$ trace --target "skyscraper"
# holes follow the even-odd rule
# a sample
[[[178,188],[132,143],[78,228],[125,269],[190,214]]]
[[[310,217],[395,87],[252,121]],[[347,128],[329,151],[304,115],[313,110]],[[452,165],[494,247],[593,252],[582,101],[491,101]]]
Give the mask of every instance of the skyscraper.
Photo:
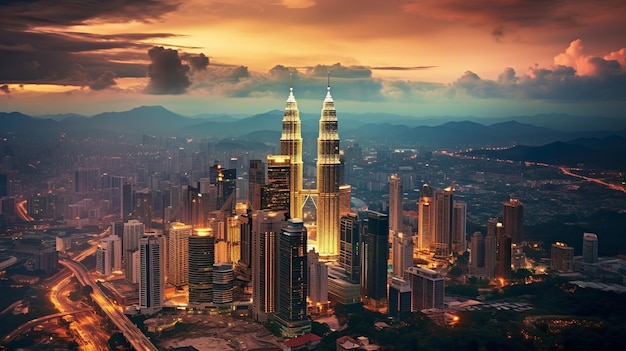
[[[266,170],[265,163],[261,160],[255,159],[249,161],[248,182],[249,182],[248,189],[248,202],[251,209],[256,210],[261,209],[261,190],[262,186],[266,184]]]
[[[403,190],[402,179],[396,174],[392,174],[389,178],[389,227],[391,234],[403,231],[403,205],[402,207]]]
[[[340,158],[338,126],[334,101],[330,93],[330,86],[327,86],[327,94],[323,106],[319,123],[319,133],[317,141],[317,235],[317,245],[320,256],[336,259],[339,253],[338,247],[339,243],[339,185]]]
[[[453,226],[452,230],[453,234],[452,241],[453,251],[457,253],[462,254],[466,249],[467,236],[466,229],[467,205],[465,202],[458,201],[454,201],[453,206]]]
[[[413,240],[411,235],[401,232],[397,232],[394,236],[392,240],[393,251],[393,256],[392,265],[393,275],[400,278],[404,276],[404,271],[413,265]]]
[[[310,304],[317,307],[319,312],[328,307],[329,300],[328,297],[328,268],[325,262],[319,260],[319,254],[317,254],[313,248],[307,252],[308,270],[308,278],[307,287]]]
[[[502,221],[504,228],[505,233],[511,238],[513,243],[521,243],[523,240],[523,203],[518,199],[511,199],[507,202],[503,203],[502,215],[503,219]]]
[[[392,247],[392,263],[393,275],[401,278],[405,269],[413,265],[413,241],[411,235],[407,231],[403,223],[403,209],[402,204],[403,192],[402,179],[396,174],[392,174],[389,179],[389,228]]]
[[[443,309],[444,285],[444,278],[434,270],[421,267],[410,267],[406,273],[406,279],[410,282],[412,294],[412,312],[418,312],[424,309],[435,308]]]
[[[561,272],[573,272],[573,255],[574,249],[566,244],[561,242],[557,242],[551,245],[551,269]]]
[[[126,281],[136,282],[136,279],[133,279],[133,272],[138,268],[133,266],[135,262],[132,258],[132,254],[139,249],[139,242],[145,231],[145,225],[137,220],[130,220],[124,224],[122,243],[122,258],[124,266],[125,276]]]
[[[147,229],[151,228],[152,217],[153,213],[152,202],[153,201],[152,194],[148,188],[144,188],[135,191],[134,196],[133,214],[135,218],[139,221],[144,224]]]
[[[306,299],[308,292],[307,284],[308,280],[307,257],[307,231],[301,219],[294,218],[288,220],[287,225],[281,229],[279,241],[279,279],[280,283],[279,288],[279,307],[276,316],[276,320],[281,326],[281,333],[285,336],[295,336],[304,334],[311,329],[311,322],[307,315],[307,304]]]
[[[252,268],[253,304],[252,308],[254,320],[261,322],[267,322],[270,316],[277,312],[278,304],[278,287],[280,286],[279,275],[278,257],[279,247],[279,237],[281,230],[285,223],[286,211],[257,210],[252,212],[251,216],[252,224]]]
[[[392,317],[397,318],[404,314],[411,312],[411,287],[410,282],[401,278],[396,277],[392,277],[391,282],[389,285],[388,308],[388,312]]]
[[[351,282],[360,282],[361,266],[361,225],[357,215],[353,213],[350,213],[341,217],[340,224],[340,245],[339,266],[344,269]]]
[[[451,186],[440,191],[436,191],[434,194],[435,215],[434,232],[435,257],[446,257],[450,255],[452,251],[453,210],[453,188]]]
[[[192,226],[182,223],[176,222],[170,224],[169,238],[168,243],[168,253],[167,257],[168,261],[168,283],[177,287],[181,287],[188,283],[188,267],[189,238],[192,234]]]
[[[470,246],[471,253],[470,258],[470,275],[478,277],[485,277],[485,239],[480,231],[476,231],[472,236]]]
[[[215,238],[212,234],[210,229],[206,228],[194,229],[192,236],[188,237],[189,247],[188,263],[189,271],[189,305],[202,305],[213,301],[213,266],[215,262]]]
[[[389,232],[388,215],[369,210],[368,215],[367,232],[363,234],[362,271],[361,284],[364,290],[364,295],[369,298],[378,301],[387,297],[387,271],[388,249],[388,240]]]
[[[582,250],[583,260],[584,263],[594,263],[598,262],[598,236],[594,233],[583,233],[583,246]]]
[[[234,296],[234,272],[232,264],[223,262],[221,263],[217,263],[213,265],[213,302],[217,304],[224,304],[233,302]]]
[[[164,284],[165,258],[163,254],[164,248],[164,241],[163,236],[154,232],[146,232],[140,240],[140,264],[139,299],[140,311],[144,314],[152,314],[161,310],[164,300]]]
[[[435,215],[434,197],[432,188],[428,184],[424,184],[421,189],[420,193],[420,197],[418,205],[418,250],[430,250],[431,245],[433,244],[434,236]]]
[[[122,270],[122,252],[121,241],[118,236],[112,234],[101,240],[96,251],[96,268],[98,272],[105,275],[109,275],[115,270]]]
[[[291,198],[291,171],[294,167],[291,164],[290,157],[281,155],[267,155],[267,168],[268,175],[267,184],[261,188],[261,192],[260,209],[281,210],[289,211]]]
[[[280,155],[289,156],[290,164],[290,184],[289,189],[291,190],[290,197],[290,201],[289,216],[293,218],[302,218],[302,211],[303,199],[300,192],[303,188],[303,171],[302,148],[301,123],[297,104],[293,92],[293,88],[290,88],[290,93],[286,103],[282,125],[282,132],[280,142]]]

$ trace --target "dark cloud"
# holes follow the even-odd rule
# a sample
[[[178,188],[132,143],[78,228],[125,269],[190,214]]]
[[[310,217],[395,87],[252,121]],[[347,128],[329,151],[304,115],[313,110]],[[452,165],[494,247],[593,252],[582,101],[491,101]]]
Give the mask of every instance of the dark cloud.
[[[492,30],[492,36],[496,39],[494,40],[499,41],[504,37],[505,33],[505,29],[503,25],[501,25]]]
[[[190,69],[188,65],[182,63],[177,50],[167,49],[156,45],[147,52],[151,61],[148,67],[148,72],[149,82],[144,91],[150,94],[182,94],[186,92],[191,83],[190,79],[188,75]]]
[[[76,0],[36,1],[0,1],[0,76],[5,82],[22,83],[76,84],[82,86],[89,85],[91,81],[80,77],[80,72],[89,77],[98,77],[104,72],[109,71],[114,72],[117,77],[145,77],[145,65],[136,63],[138,51],[143,54],[141,60],[145,59],[145,51],[154,46],[143,41],[173,37],[171,33],[130,33],[105,35],[64,30],[71,26],[102,22],[150,21],[176,9],[178,4],[168,1],[145,0],[114,0],[108,1],[84,0]],[[80,65],[83,69],[77,69],[76,64]]]
[[[199,71],[206,70],[209,64],[209,58],[202,53],[197,55],[186,53],[182,53],[180,56],[182,60],[186,61],[189,65],[193,71]]]
[[[310,74],[316,77],[327,77],[329,73],[334,78],[371,78],[372,72],[368,67],[364,66],[344,66],[339,63],[336,63],[330,66],[326,65],[317,65],[311,68],[309,71]]]
[[[103,90],[116,85],[115,77],[116,79],[116,74],[110,71],[106,71],[96,79],[92,81],[89,87],[91,90]]]
[[[9,95],[11,92],[9,86],[6,84],[0,86],[0,92],[1,90],[4,94]]]
[[[369,69],[374,70],[392,70],[399,71],[420,70],[426,70],[438,67],[436,66],[410,66],[406,67],[396,66],[378,66],[370,67],[368,66]]]

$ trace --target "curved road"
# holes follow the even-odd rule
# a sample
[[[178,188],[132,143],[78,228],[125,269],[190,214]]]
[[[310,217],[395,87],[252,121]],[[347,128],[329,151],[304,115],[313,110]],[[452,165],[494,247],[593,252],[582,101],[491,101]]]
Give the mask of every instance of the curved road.
[[[89,274],[86,268],[80,263],[73,261],[60,258],[59,263],[71,270],[74,275],[82,285],[87,285],[93,287],[92,299],[100,306],[102,310],[117,327],[126,338],[135,350],[146,350],[159,351],[150,341],[123,312],[120,307],[114,304],[109,300]]]
[[[70,312],[58,313],[38,318],[29,321],[23,324],[3,338],[3,342],[8,342],[20,334],[28,329],[48,320],[61,317],[68,315],[83,313],[87,312],[91,312],[92,310],[91,308],[82,309]]]

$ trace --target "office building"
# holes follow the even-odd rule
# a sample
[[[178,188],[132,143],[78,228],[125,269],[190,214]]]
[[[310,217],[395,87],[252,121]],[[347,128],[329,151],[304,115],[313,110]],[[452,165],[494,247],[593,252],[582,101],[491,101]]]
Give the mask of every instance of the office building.
[[[356,283],[360,283],[361,267],[361,223],[356,214],[350,212],[349,214],[342,216],[340,220],[340,253],[338,263],[340,267],[344,269],[350,282]]]
[[[434,237],[435,214],[434,197],[433,190],[428,184],[424,184],[421,189],[419,202],[418,205],[418,249],[423,251],[430,250],[433,243]]]
[[[213,265],[213,302],[216,304],[223,304],[232,303],[234,299],[234,272],[232,263],[217,263]]]
[[[369,210],[367,222],[367,231],[363,234],[362,269],[361,284],[363,288],[363,295],[372,300],[379,301],[379,302],[387,298],[387,271],[388,249],[388,238],[389,234],[388,215]]]
[[[455,253],[460,254],[466,251],[467,247],[466,219],[467,215],[467,203],[459,201],[454,201],[453,206],[453,225],[452,230],[453,234],[452,239],[452,248]]]
[[[434,233],[434,241],[435,257],[446,258],[452,253],[453,235],[453,186],[434,192],[434,210],[435,214]]]
[[[598,262],[598,236],[594,233],[583,233],[583,241],[582,254],[584,263],[594,263]]]
[[[444,287],[444,278],[434,270],[421,267],[411,267],[406,271],[405,280],[410,281],[411,293],[411,310],[414,312],[418,312],[424,309],[436,308],[443,309]]]
[[[125,279],[130,282],[138,282],[138,277],[132,278],[134,269],[134,261],[130,258],[134,251],[135,252],[139,250],[139,242],[145,231],[145,225],[137,220],[130,220],[123,224],[122,253],[122,259],[124,267]]]
[[[193,226],[178,222],[170,223],[168,243],[168,253],[167,257],[168,261],[168,283],[178,288],[180,288],[188,283],[188,270],[189,238],[192,234]]]
[[[120,271],[122,268],[122,247],[120,238],[117,236],[112,234],[102,239],[96,249],[96,269],[100,274],[109,275],[113,273],[113,271]]]
[[[518,199],[511,199],[507,202],[503,203],[502,214],[502,221],[504,228],[505,233],[511,238],[513,243],[521,244],[523,240],[523,203]]]
[[[133,215],[135,219],[139,221],[145,225],[146,229],[150,229],[152,224],[153,208],[153,201],[152,192],[148,188],[144,188],[135,191],[133,199]]]
[[[211,230],[207,228],[196,228],[188,239],[189,252],[188,257],[189,283],[189,305],[193,307],[200,307],[213,301],[213,268],[215,261],[215,238],[212,234]]]
[[[313,248],[307,252],[308,270],[308,283],[307,281],[309,304],[315,312],[319,313],[327,309],[329,303],[328,294],[328,268],[325,262],[320,262],[320,258],[318,252],[317,254]]]
[[[486,278],[485,263],[485,239],[482,234],[483,233],[476,231],[472,236],[470,246],[470,275],[481,278]]]
[[[261,209],[261,189],[266,183],[266,167],[262,160],[254,159],[249,161],[248,180],[248,200],[249,208],[253,210],[257,210]]]
[[[402,203],[403,195],[403,191],[402,178],[396,174],[392,174],[389,178],[389,229],[392,237],[396,233],[404,231],[403,224],[403,207]]]
[[[154,232],[146,232],[142,237],[139,244],[140,260],[139,301],[140,309],[141,313],[149,315],[160,311],[163,306],[164,298],[164,278],[165,268],[164,245],[165,245],[163,236]]]
[[[497,239],[497,248],[496,277],[504,279],[506,281],[510,281],[512,273],[512,239],[507,235],[505,234]]]
[[[391,282],[389,285],[388,308],[388,314],[395,318],[399,318],[404,315],[411,313],[411,289],[410,282],[398,277],[392,277]]]
[[[295,218],[287,220],[287,225],[282,228],[279,239],[279,299],[278,310],[275,317],[281,328],[282,335],[290,337],[301,335],[311,330],[311,322],[307,314],[307,305],[306,298],[308,294],[307,243],[307,231],[301,219]]]
[[[301,194],[303,187],[303,170],[302,149],[301,122],[296,100],[293,93],[293,88],[290,88],[290,92],[286,104],[282,121],[282,131],[280,141],[280,154],[284,156],[288,156],[290,164],[290,182],[289,187],[290,191],[289,208],[289,217],[296,218],[302,218],[303,198]]]
[[[277,211],[283,210],[290,211],[291,192],[290,183],[292,167],[290,157],[281,155],[267,155],[267,184],[261,187],[260,209],[267,209]]]
[[[279,250],[279,238],[282,227],[285,225],[287,211],[280,211],[258,210],[252,212],[251,216],[252,226],[252,253],[251,257],[252,265],[253,306],[252,307],[253,317],[255,320],[263,323],[268,321],[271,316],[277,312],[278,304],[278,287],[280,286],[279,275],[278,257]]]
[[[561,242],[557,242],[551,245],[551,269],[556,271],[563,272],[573,272],[573,264],[574,248],[570,247],[566,244]]]

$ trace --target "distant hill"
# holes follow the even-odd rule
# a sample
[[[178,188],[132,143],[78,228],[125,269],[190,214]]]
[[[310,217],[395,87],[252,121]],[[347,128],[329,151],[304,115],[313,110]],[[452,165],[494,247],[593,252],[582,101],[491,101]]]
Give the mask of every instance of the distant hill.
[[[576,125],[588,126],[595,121],[600,125],[607,125],[617,120],[557,115],[520,116],[524,121],[535,120],[542,125],[536,125],[510,120],[494,123],[495,119],[481,119],[482,123],[477,122],[478,118],[467,117],[472,120],[450,120],[443,117],[421,118],[383,113],[338,113],[341,140],[355,140],[366,146],[372,146],[383,142],[390,146],[459,149],[471,147],[477,148],[489,146],[503,147],[518,145],[539,146],[558,141],[564,142],[569,140],[574,144],[594,148],[595,139],[610,137],[626,137],[626,128],[601,130],[584,128],[571,132],[570,120]],[[216,140],[227,139],[241,139],[263,143],[277,143],[279,139],[269,140],[273,136],[279,136],[282,126],[283,110],[273,110],[246,117],[207,113],[193,118],[174,113],[160,106],[142,106],[128,111],[103,113],[90,117],[73,114],[51,115],[47,118],[35,118],[18,112],[0,113],[0,133],[11,133],[15,136],[39,138],[57,136],[61,133],[70,136],[108,138],[112,136],[124,136],[139,139],[143,134],[161,137],[208,138]],[[314,148],[318,130],[319,113],[301,113],[302,135],[307,137],[306,148]],[[559,130],[545,127],[549,124],[570,126]]]
[[[581,138],[565,142],[559,141],[540,146],[536,146],[518,145],[509,149],[497,150],[473,150],[465,153],[468,155],[487,157],[519,161],[528,161],[539,162],[557,165],[576,166],[583,163],[587,167],[595,167],[613,169],[626,169],[626,138],[614,135],[604,138]]]

